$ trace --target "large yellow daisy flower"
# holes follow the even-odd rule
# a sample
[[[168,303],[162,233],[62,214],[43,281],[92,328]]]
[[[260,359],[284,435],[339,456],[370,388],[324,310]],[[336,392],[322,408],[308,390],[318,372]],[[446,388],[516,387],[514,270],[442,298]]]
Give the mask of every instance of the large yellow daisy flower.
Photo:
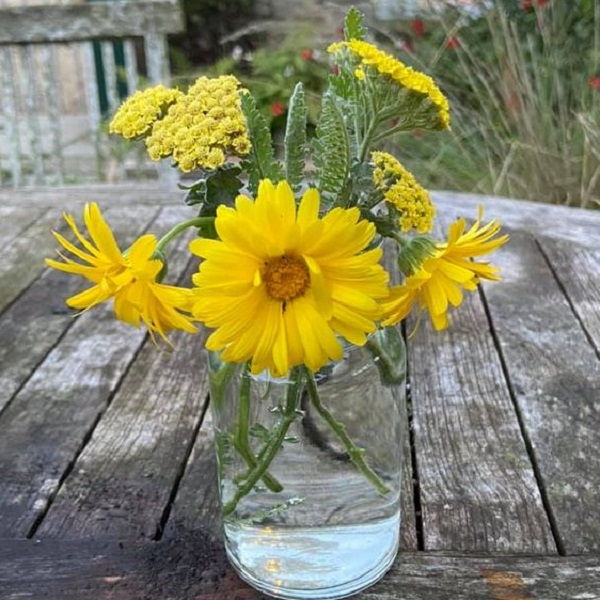
[[[142,321],[152,333],[156,332],[167,341],[166,333],[172,329],[180,329],[190,332],[196,331],[189,317],[179,312],[190,304],[191,290],[157,283],[156,279],[163,266],[162,261],[153,257],[157,246],[156,238],[152,235],[144,235],[137,240],[126,253],[122,253],[96,203],[84,205],[84,222],[90,237],[91,242],[80,232],[72,216],[66,213],[65,218],[81,247],[72,243],[55,231],[54,236],[65,249],[86,264],[82,264],[59,253],[64,262],[46,259],[46,264],[55,269],[79,275],[92,282],[93,286],[67,299],[68,306],[80,310],[85,310],[114,297],[114,308],[117,318],[138,327]]]
[[[193,253],[205,259],[195,277],[193,314],[209,327],[216,329],[208,339],[206,348],[223,351],[223,359],[232,362],[252,361],[252,372],[257,373],[268,368],[273,376],[283,376],[293,366],[304,364],[315,372],[331,359],[340,360],[343,353],[337,333],[356,345],[365,344],[367,333],[374,332],[382,311],[379,303],[387,294],[387,274],[378,262],[381,256],[381,249],[365,250],[375,235],[374,224],[360,219],[360,210],[335,208],[319,219],[320,196],[317,190],[309,189],[303,196],[297,210],[291,186],[283,180],[275,186],[269,179],[260,183],[256,201],[242,195],[236,199],[235,208],[222,206],[218,208],[215,224],[220,240],[197,239],[189,246]]]
[[[466,222],[461,217],[449,227],[447,242],[438,245],[437,252],[425,260],[418,271],[407,279],[403,285],[390,288],[390,295],[384,302],[385,317],[383,322],[384,326],[397,324],[407,316],[415,304],[421,309],[427,309],[435,330],[445,329],[448,325],[447,313],[449,305],[456,307],[463,301],[462,288],[471,291],[476,289],[481,278],[496,281],[500,279],[498,269],[487,263],[475,263],[471,258],[488,254],[503,245],[508,239],[507,235],[497,236],[502,225],[495,219],[480,227],[481,216],[465,234]]]

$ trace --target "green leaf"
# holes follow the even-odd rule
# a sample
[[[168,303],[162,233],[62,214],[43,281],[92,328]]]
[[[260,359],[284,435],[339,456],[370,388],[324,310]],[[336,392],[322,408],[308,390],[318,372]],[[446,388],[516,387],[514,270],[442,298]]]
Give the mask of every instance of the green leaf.
[[[222,204],[232,206],[243,184],[239,177],[241,171],[240,167],[230,164],[215,171],[211,171],[208,175],[194,182],[190,187],[180,186],[180,188],[188,190],[185,200],[188,205],[201,204],[199,217],[215,217],[218,206]],[[217,234],[213,224],[202,227],[200,234],[204,237],[216,239]]]
[[[241,99],[241,108],[246,118],[249,135],[252,145],[252,149],[250,153],[242,163],[242,167],[249,172],[249,188],[255,196],[258,189],[258,184],[261,179],[267,178],[274,182],[278,181],[282,176],[281,164],[275,161],[270,130],[266,118],[258,111],[255,99],[248,93],[244,93]]]
[[[360,41],[364,39],[366,33],[366,29],[364,26],[364,15],[352,6],[345,17],[344,28],[344,34],[346,41],[356,40]]]
[[[326,92],[323,97],[322,104],[322,109],[316,132],[316,137],[314,145],[314,160],[319,180],[319,189],[328,201],[335,203],[339,198],[344,190],[348,175],[351,160],[349,135],[342,115],[336,102],[336,97],[330,92]]]
[[[260,439],[264,441],[268,440],[270,432],[265,426],[259,423],[254,423],[250,428],[248,432],[250,436]]]
[[[286,178],[292,189],[296,192],[300,191],[304,178],[304,173],[306,149],[306,138],[307,108],[305,100],[305,95],[302,83],[298,83],[295,88],[289,102],[287,121],[284,143]]]

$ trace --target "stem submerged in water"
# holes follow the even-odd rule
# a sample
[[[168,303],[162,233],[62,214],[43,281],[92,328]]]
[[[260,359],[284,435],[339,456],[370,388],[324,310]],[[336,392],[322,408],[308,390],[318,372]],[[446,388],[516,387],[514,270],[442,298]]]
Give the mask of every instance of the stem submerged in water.
[[[223,506],[223,517],[227,517],[233,513],[239,501],[250,492],[259,480],[264,477],[271,463],[282,446],[290,426],[299,415],[298,409],[305,379],[302,368],[296,366],[291,373],[291,383],[287,390],[285,404],[282,408],[280,420],[271,432],[270,436],[255,460],[255,464],[248,472],[243,484],[239,485],[232,499]]]
[[[232,442],[236,450],[244,459],[250,469],[256,467],[256,459],[250,447],[248,438],[249,434],[250,398],[250,393],[251,381],[249,373],[249,365],[245,365],[242,375],[242,381],[240,391],[240,400],[235,434],[233,437]],[[279,492],[283,490],[283,486],[272,476],[266,471],[261,478],[269,490],[275,492]]]
[[[328,424],[344,445],[351,460],[359,470],[373,485],[381,494],[388,494],[391,490],[369,466],[363,458],[364,451],[355,444],[349,436],[344,425],[335,419],[335,418],[321,402],[316,383],[312,374],[302,367],[305,371],[305,377],[312,404],[320,415]]]

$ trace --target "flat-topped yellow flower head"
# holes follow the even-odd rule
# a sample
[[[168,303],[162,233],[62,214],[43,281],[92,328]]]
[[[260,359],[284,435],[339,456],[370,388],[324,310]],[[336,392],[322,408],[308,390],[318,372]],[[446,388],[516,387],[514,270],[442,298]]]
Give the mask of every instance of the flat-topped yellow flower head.
[[[381,313],[380,301],[387,295],[388,275],[379,264],[381,249],[365,250],[373,240],[375,229],[373,224],[360,218],[359,208],[336,208],[319,218],[320,196],[316,189],[306,190],[297,209],[290,185],[284,181],[274,185],[269,179],[260,182],[256,201],[241,195],[236,199],[235,208],[219,206],[215,223],[220,240],[198,239],[190,244],[191,251],[204,259],[195,277],[193,315],[215,330],[205,345],[212,350],[223,350],[222,359],[232,362],[252,361],[251,370],[255,373],[268,369],[273,376],[283,376],[293,366],[305,364],[314,372],[331,360],[342,359],[342,347],[336,335],[341,335],[354,344],[364,345],[368,333],[374,332]]]
[[[232,75],[215,78],[200,77],[169,109],[167,115],[155,123],[146,142],[149,155],[155,161],[170,155],[181,171],[188,172],[198,168],[213,170],[223,165],[228,154],[243,156],[249,153],[251,146],[245,118],[241,109],[240,82]]]
[[[167,108],[184,94],[178,90],[167,88],[161,84],[142,91],[135,92],[131,97],[127,98],[115,114],[110,124],[109,131],[121,135],[127,139],[142,137],[148,134],[152,125],[166,112]]]
[[[154,331],[167,341],[167,332],[173,329],[181,329],[192,333],[196,331],[189,317],[180,312],[188,307],[192,290],[161,284],[156,281],[164,263],[155,257],[157,242],[155,236],[150,234],[139,237],[126,253],[121,252],[109,227],[95,202],[84,206],[84,220],[89,236],[89,240],[80,232],[71,214],[64,216],[81,247],[69,241],[55,231],[54,235],[63,248],[83,262],[78,262],[59,253],[64,262],[46,259],[46,264],[55,269],[83,276],[95,285],[67,299],[68,306],[78,310],[87,310],[113,297],[115,314],[121,320],[137,327],[144,323],[152,335]]]
[[[448,129],[450,125],[449,103],[447,99],[431,77],[406,65],[399,60],[384,52],[372,44],[359,40],[352,40],[331,44],[327,50],[331,53],[342,53],[346,51],[361,65],[354,72],[358,79],[365,79],[365,71],[371,69],[397,86],[404,88],[407,92],[415,94],[433,106],[436,114],[432,129]],[[417,112],[417,107],[411,102],[413,112]],[[425,122],[420,125],[425,127]],[[407,115],[400,115],[401,118]]]
[[[428,192],[419,184],[414,176],[394,157],[390,154],[385,152],[373,152],[371,156],[374,167],[373,176],[374,184],[382,193],[386,201],[393,205],[398,212],[401,231],[406,232],[414,229],[421,233],[430,232],[435,212],[435,208],[430,199]]]
[[[418,271],[407,279],[404,284],[390,288],[390,296],[384,302],[385,317],[383,325],[395,325],[405,318],[415,305],[428,311],[432,324],[436,330],[442,330],[448,327],[448,311],[449,305],[456,307],[460,305],[463,299],[462,290],[474,291],[481,279],[496,281],[500,279],[498,269],[487,263],[477,263],[470,259],[488,254],[507,242],[508,235],[498,235],[501,225],[495,218],[481,227],[481,216],[466,233],[466,221],[462,218],[457,219],[449,228],[447,241],[438,245],[437,252],[425,260]]]

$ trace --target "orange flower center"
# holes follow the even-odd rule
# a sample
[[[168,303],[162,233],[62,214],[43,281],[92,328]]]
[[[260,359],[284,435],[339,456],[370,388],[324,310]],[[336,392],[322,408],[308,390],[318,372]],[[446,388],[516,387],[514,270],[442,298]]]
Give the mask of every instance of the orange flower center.
[[[263,280],[266,286],[267,292],[270,298],[286,302],[304,295],[310,284],[310,274],[307,266],[304,260],[300,257],[287,255],[270,259],[265,264],[265,270],[263,274]]]

